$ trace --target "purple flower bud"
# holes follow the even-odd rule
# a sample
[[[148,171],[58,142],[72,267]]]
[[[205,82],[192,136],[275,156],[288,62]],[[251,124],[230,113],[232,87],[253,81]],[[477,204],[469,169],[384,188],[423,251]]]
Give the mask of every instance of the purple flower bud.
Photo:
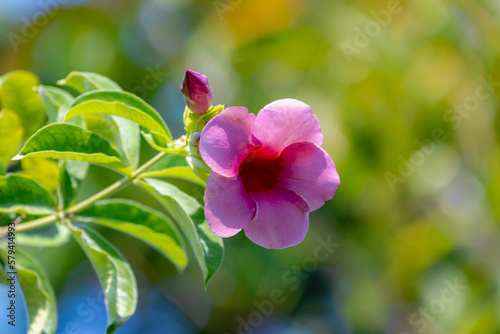
[[[212,104],[213,100],[213,95],[208,83],[208,77],[202,74],[188,69],[185,73],[182,84],[180,89],[184,96],[185,96],[186,104],[190,110],[197,114],[202,115],[207,111]]]

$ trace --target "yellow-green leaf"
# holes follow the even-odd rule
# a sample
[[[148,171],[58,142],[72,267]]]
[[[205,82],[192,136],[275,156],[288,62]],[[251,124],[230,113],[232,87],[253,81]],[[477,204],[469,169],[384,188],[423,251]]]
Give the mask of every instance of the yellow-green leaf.
[[[163,136],[167,142],[171,142],[171,135],[169,130],[158,113],[151,106],[135,95],[122,91],[104,90],[88,92],[80,96],[74,101],[66,115],[65,121],[79,115],[92,114],[105,114],[119,116],[130,120],[139,124],[145,128],[149,129]]]
[[[102,165],[114,169],[127,175],[131,175],[131,171],[130,167],[126,165],[121,156],[111,145],[106,139],[82,128],[74,125],[57,123],[49,125],[39,130],[34,136],[30,138],[21,151],[20,154],[26,157],[33,157],[74,160],[87,162]]]
[[[39,85],[38,90],[39,94],[44,104],[45,108],[48,118],[51,123],[62,122],[66,113],[67,109],[74,99],[72,95],[62,89],[55,87]]]
[[[73,88],[83,93],[95,90],[106,89],[117,90],[121,90],[121,87],[110,79],[97,73],[73,71],[64,79],[58,81],[58,85],[65,85]]]
[[[17,172],[17,174],[34,180],[36,181],[50,193],[56,196],[59,179],[59,167],[57,162],[51,159],[31,157],[25,157],[21,162],[22,171]]]
[[[6,166],[9,164],[12,157],[15,156],[19,149],[22,142],[24,133],[19,116],[11,110],[7,109],[2,109],[0,112],[0,160],[3,165]]]
[[[0,88],[0,103],[3,108],[11,110],[19,115],[24,131],[25,138],[29,138],[38,129],[46,123],[46,117],[43,103],[38,93],[33,89],[40,84],[39,78],[30,72],[24,71],[17,71],[6,74]]]
[[[181,167],[174,167],[161,170],[158,171],[146,172],[141,175],[142,178],[150,178],[154,177],[159,178],[163,177],[166,178],[173,178],[186,180],[200,185],[205,187],[206,183],[195,174],[191,168],[186,166]]]

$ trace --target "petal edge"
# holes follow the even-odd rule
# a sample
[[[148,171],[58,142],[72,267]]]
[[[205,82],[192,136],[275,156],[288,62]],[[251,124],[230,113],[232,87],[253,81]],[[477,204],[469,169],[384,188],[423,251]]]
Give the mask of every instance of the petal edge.
[[[255,204],[253,200],[246,192],[239,176],[232,178],[225,178],[212,171],[209,175],[204,196],[205,208],[205,215],[207,222],[214,233],[221,237],[229,237],[236,234],[249,223],[254,216],[255,212]]]
[[[308,229],[309,224],[308,217],[309,210],[307,204],[298,195],[291,191],[285,189],[275,188],[272,192],[256,194],[253,195],[257,208],[254,218],[248,224],[244,229],[246,236],[255,243],[263,247],[273,249],[281,249],[299,244],[304,238]]]

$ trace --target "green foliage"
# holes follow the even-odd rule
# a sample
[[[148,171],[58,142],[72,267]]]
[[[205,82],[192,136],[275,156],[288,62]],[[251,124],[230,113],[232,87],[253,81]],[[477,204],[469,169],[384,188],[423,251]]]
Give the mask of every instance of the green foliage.
[[[46,115],[43,103],[39,95],[34,90],[40,83],[39,79],[32,73],[24,71],[17,71],[4,75],[2,83],[0,87],[0,101],[3,108],[11,110],[17,113],[20,118],[24,131],[25,138],[29,138],[36,130],[46,122]]]
[[[75,219],[79,221],[89,222],[114,229],[128,234],[139,239],[153,247],[173,262],[179,270],[183,270],[187,264],[187,255],[185,249],[184,242],[178,228],[165,216],[161,213],[140,203],[134,201],[121,199],[100,200],[91,207],[78,214]]]
[[[137,123],[146,128],[156,132],[162,135],[166,138],[167,142],[171,140],[171,136],[169,130],[157,112],[145,102],[136,96],[127,92],[107,90],[93,91],[82,95],[73,102],[70,109],[66,115],[65,121],[79,115],[92,114],[103,114],[114,115],[126,118]]]
[[[37,230],[25,231],[27,232],[16,234],[16,240],[17,244],[26,246],[39,247],[59,247],[67,243],[71,238],[71,234],[69,230],[65,225],[59,224],[54,224],[42,228]]]
[[[12,111],[8,109],[2,109],[0,112],[0,161],[3,165],[7,166],[10,162],[11,158],[15,156],[22,142],[23,138],[24,131],[22,127],[21,122],[18,115]]]
[[[22,169],[21,171],[17,171],[16,174],[24,177],[29,178],[37,182],[50,193],[54,197],[56,197],[59,177],[59,167],[57,161],[50,159],[46,158],[34,157],[29,157],[21,160],[20,164]]]
[[[65,85],[73,88],[82,93],[97,90],[104,89],[117,90],[121,90],[120,86],[114,82],[110,79],[106,77],[96,73],[84,72],[72,71],[66,78],[59,81],[58,82],[59,85]]]
[[[53,207],[55,204],[53,199],[47,190],[43,188],[36,182],[28,178],[14,174],[8,174],[5,176],[0,176],[0,213],[24,213],[36,215],[51,214],[54,212]]]
[[[45,107],[45,108],[49,122],[54,123],[63,121],[67,109],[73,100],[73,96],[67,92],[61,89],[56,87],[46,86],[41,85],[38,87],[38,91]]]
[[[16,226],[16,238],[20,245],[35,247],[57,247],[66,244],[72,235],[93,266],[105,292],[108,319],[107,333],[113,333],[125,323],[135,311],[137,303],[137,289],[134,274],[128,262],[115,247],[90,228],[91,225],[126,233],[150,246],[171,261],[181,273],[187,267],[188,259],[184,236],[193,250],[207,285],[221,264],[224,252],[222,240],[211,231],[204,217],[203,206],[178,188],[166,182],[154,179],[186,181],[198,190],[206,185],[187,164],[185,156],[188,152],[185,136],[173,141],[169,130],[157,111],[137,96],[124,91],[110,79],[94,73],[74,72],[57,83],[68,86],[68,90],[39,84],[38,78],[29,72],[20,71],[7,74],[0,83],[0,96],[3,108],[0,115],[0,213],[4,214],[2,221],[17,219],[22,222]],[[18,268],[22,290],[27,297],[31,333],[54,333],[56,322],[54,294],[44,271],[28,254],[20,251]],[[83,201],[78,201],[78,192],[87,177],[89,164],[96,164],[126,176]],[[166,211],[160,212],[139,202],[127,199],[104,199],[132,182],[152,194]],[[143,137],[161,153],[139,167],[141,125]],[[0,226],[0,234],[6,235],[8,229]]]
[[[18,247],[14,248],[8,245],[4,240],[0,240],[0,255],[5,262],[10,266],[11,264],[15,267],[21,288],[22,288],[26,302],[29,322],[28,333],[32,334],[55,333],[57,323],[56,318],[56,302],[55,295],[49,280],[45,272],[35,259]],[[13,256],[7,260],[15,259],[13,263],[6,260],[8,254]]]
[[[176,167],[172,167],[157,171],[153,171],[142,174],[142,178],[151,178],[155,177],[160,178],[176,178],[186,180],[202,186],[206,186],[206,183],[196,175],[190,167],[186,166],[178,166]]]
[[[129,264],[119,251],[101,236],[86,226],[79,227],[70,225],[70,228],[75,239],[81,247],[89,259],[96,273],[105,293],[106,306],[108,317],[107,333],[113,333],[125,323],[132,315],[135,311],[137,304],[137,288],[134,274]]]
[[[106,122],[110,129],[116,142],[118,143],[119,149],[127,160],[132,169],[136,168],[139,162],[140,140],[139,124],[123,118],[114,116],[109,117],[102,113],[104,121]],[[100,90],[106,90],[121,91],[120,86],[108,78],[95,73],[83,72],[73,72],[65,79],[60,81],[59,84],[71,87],[80,92],[85,93]],[[64,114],[63,119],[67,116]],[[68,103],[68,108],[70,107]]]
[[[35,157],[59,159],[65,159],[89,162],[89,163],[98,164],[115,169],[127,175],[131,175],[131,169],[122,158],[119,152],[114,149],[108,141],[104,138],[91,132],[77,126],[69,124],[50,124],[41,129],[33,136],[28,141],[19,153],[25,157]]]
[[[205,285],[207,285],[221,264],[223,256],[223,246],[222,239],[213,233],[205,220],[203,207],[193,198],[180,190],[171,184],[161,181],[153,179],[144,179],[138,183],[158,200],[181,228],[189,242],[202,269],[203,274],[205,278]]]

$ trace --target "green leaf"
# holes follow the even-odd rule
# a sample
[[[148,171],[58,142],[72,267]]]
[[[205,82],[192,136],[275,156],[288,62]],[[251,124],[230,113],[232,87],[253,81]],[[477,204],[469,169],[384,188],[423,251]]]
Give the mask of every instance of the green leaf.
[[[130,266],[126,260],[118,250],[101,236],[86,226],[78,227],[70,225],[70,228],[74,237],[89,259],[98,277],[105,295],[105,301],[108,316],[107,333],[113,333],[119,328],[127,322],[130,317],[134,314],[137,304],[137,286],[134,274]]]
[[[60,224],[51,224],[51,225],[38,229],[16,233],[16,242],[21,245],[36,247],[58,247],[66,243],[70,240],[71,236],[69,229],[67,227]]]
[[[139,124],[124,118],[116,116],[109,117],[105,117],[108,123],[115,123],[109,126],[112,130],[115,140],[118,144],[120,151],[127,160],[132,169],[135,170],[139,164],[140,152],[140,129]]]
[[[3,175],[5,175],[5,171],[2,163],[0,159],[0,176]]]
[[[38,86],[40,82],[37,76],[30,72],[24,71],[15,71],[4,76],[4,80],[0,87],[0,102],[3,108],[9,109],[18,114],[24,129],[24,135],[27,139],[46,122],[46,117],[43,103],[39,95],[33,89]]]
[[[14,256],[15,260],[15,269],[17,273],[17,277],[25,298],[27,308],[29,324],[28,325],[28,334],[54,333],[57,325],[56,306],[56,302],[55,295],[49,280],[45,272],[38,262],[29,254],[16,247]],[[3,239],[0,243],[0,251],[5,258],[9,250],[8,245]]]
[[[30,179],[14,174],[7,174],[7,176],[0,176],[0,213],[26,213],[36,215],[52,214],[55,211],[51,208],[55,205],[54,201],[48,192],[36,182]]]
[[[158,133],[145,128],[143,128],[141,132],[142,135],[151,147],[159,151],[166,151],[169,147],[166,137]]]
[[[158,171],[174,167],[181,167],[188,166],[188,165],[184,156],[172,154],[168,154],[163,157],[157,162],[146,170],[148,172]]]
[[[158,113],[151,106],[135,95],[121,91],[102,90],[87,93],[80,96],[73,102],[66,116],[65,121],[79,115],[92,114],[105,114],[119,116],[135,122],[146,128],[156,132],[165,138],[167,142],[171,142],[171,135],[169,130]]]
[[[141,174],[141,178],[150,178],[157,177],[173,178],[186,180],[200,185],[205,187],[206,183],[196,175],[190,167],[185,166],[183,167],[173,167],[158,171],[148,172]]]
[[[74,99],[72,95],[62,89],[55,87],[40,85],[38,88],[38,92],[43,102],[48,118],[51,123],[61,122],[64,118],[66,112]]]
[[[83,161],[108,167],[116,170],[128,175],[132,173],[130,167],[124,163],[120,154],[111,145],[106,139],[82,128],[74,125],[57,123],[46,126],[38,131],[34,136],[30,138],[21,151],[21,155],[27,156]]]
[[[74,182],[71,176],[66,169],[67,161],[64,161],[60,167],[59,174],[59,179],[57,195],[58,194],[59,209],[63,209],[68,207],[73,201],[76,195],[78,187]]]
[[[83,182],[87,176],[89,165],[88,163],[80,161],[68,160],[66,163],[66,170],[69,175],[76,195],[76,193]]]
[[[21,121],[18,115],[12,111],[8,109],[2,109],[0,112],[0,161],[3,165],[8,166],[12,157],[14,157],[18,151],[23,140],[24,131],[21,124]]]
[[[88,72],[83,72],[73,71],[64,79],[58,81],[58,85],[65,85],[73,88],[78,91],[83,93],[96,90],[106,89],[117,90],[121,90],[121,87],[110,79],[106,77],[96,73]]]
[[[59,167],[57,161],[50,159],[45,158],[27,157],[22,160],[21,163],[22,171],[19,171],[15,174],[25,177],[29,178],[37,182],[51,194],[55,196],[57,194],[57,190],[59,179]]]
[[[178,139],[172,142],[168,142],[166,138],[162,135],[158,133],[145,128],[143,128],[141,132],[142,136],[148,143],[151,147],[159,151],[167,152],[171,154],[181,155],[182,156],[186,156],[188,153],[184,142],[181,142],[182,139]]]
[[[88,169],[89,164],[85,162],[79,161],[68,160],[64,160],[60,167],[59,172],[59,181],[57,194],[58,194],[59,205],[59,209],[64,209],[68,207],[72,204],[83,181],[86,177]]]
[[[203,207],[193,198],[169,183],[153,179],[146,179],[143,181],[139,181],[139,185],[153,195],[162,205],[180,227],[194,251],[195,256],[200,264],[205,281],[205,287],[210,280],[221,265],[224,251],[222,239],[213,233],[205,220]]]
[[[132,121],[124,119],[120,117],[112,116],[111,118],[105,117],[106,122],[114,122],[116,126],[108,124],[110,127],[118,129],[113,131],[114,138],[124,156],[127,160],[132,169],[136,168],[139,162],[140,140],[140,136],[139,125]],[[99,74],[88,72],[73,72],[65,79],[60,81],[60,84],[67,85],[83,93],[85,93],[97,90],[122,90],[120,86],[108,78]],[[64,117],[60,120],[63,121]]]
[[[100,225],[115,229],[128,234],[139,239],[153,247],[173,262],[179,270],[183,270],[187,264],[187,255],[182,237],[177,227],[173,224],[161,213],[140,203],[131,200],[119,199],[110,199],[97,202],[91,207],[78,214],[75,219]]]

